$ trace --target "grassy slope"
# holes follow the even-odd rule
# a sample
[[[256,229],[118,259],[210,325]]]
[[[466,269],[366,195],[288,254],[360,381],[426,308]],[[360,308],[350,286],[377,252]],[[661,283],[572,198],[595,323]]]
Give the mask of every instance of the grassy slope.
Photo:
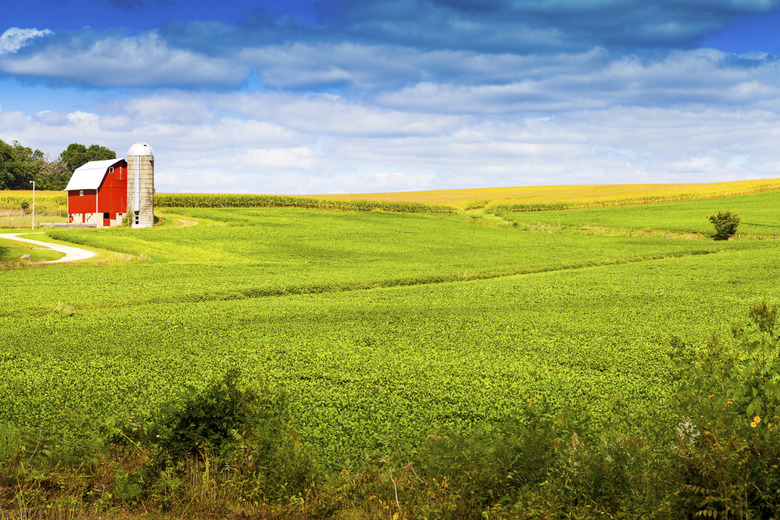
[[[780,199],[776,191],[717,199],[698,200],[631,206],[579,209],[533,212],[500,212],[504,218],[526,225],[541,223],[549,225],[559,225],[578,228],[585,225],[603,227],[612,229],[631,228],[639,230],[649,228],[681,232],[712,233],[713,227],[705,217],[722,209],[730,208],[742,217],[738,230],[740,234],[773,235],[780,235],[780,220],[778,216],[777,204]]]
[[[521,227],[480,225],[466,216],[323,212],[307,210],[187,210],[182,216],[215,224],[175,229],[66,231],[72,240],[131,253],[150,252],[152,260],[119,264],[12,270],[2,273],[5,317],[0,317],[0,371],[6,375],[0,383],[0,420],[65,425],[85,414],[93,418],[149,411],[186,384],[198,386],[233,363],[290,389],[296,428],[307,442],[317,445],[325,461],[335,465],[362,460],[364,453],[402,455],[414,450],[428,432],[443,426],[462,427],[508,415],[528,398],[545,396],[553,403],[580,402],[598,418],[608,421],[613,409],[629,408],[639,419],[661,405],[668,391],[669,366],[665,354],[672,333],[696,341],[742,317],[747,302],[777,297],[780,269],[775,240],[714,241],[530,232]],[[752,208],[765,208],[751,219],[771,230],[780,215],[780,193],[747,197],[743,216]],[[566,213],[567,226],[606,225],[635,208]],[[719,209],[724,201],[702,202],[673,219],[684,230],[697,229],[703,214]],[[531,273],[486,280],[345,292],[341,289],[498,275]],[[641,228],[671,226],[665,212],[645,212]],[[326,293],[270,298],[233,299],[286,291]],[[560,269],[600,263],[608,265],[566,270]]]
[[[402,454],[414,448],[428,432],[446,425],[460,428],[512,414],[527,398],[547,396],[555,405],[579,401],[596,416],[607,419],[612,406],[626,406],[636,413],[658,403],[667,394],[670,368],[665,355],[672,334],[696,341],[714,332],[726,333],[728,321],[740,319],[748,302],[775,295],[780,268],[759,250],[481,281],[319,295],[135,307],[115,310],[63,311],[23,319],[0,318],[0,333],[12,338],[3,350],[1,392],[12,397],[0,404],[1,419],[59,424],[85,413],[93,417],[142,412],[163,402],[186,384],[199,386],[234,362],[258,377],[267,377],[291,390],[296,428],[307,441],[318,445],[326,461],[361,460],[365,452]]]
[[[207,219],[213,224],[181,228],[82,230],[57,230],[50,235],[88,246],[147,256],[149,260],[104,266],[60,266],[43,277],[37,271],[19,270],[5,275],[6,292],[13,304],[0,310],[0,315],[19,315],[28,312],[47,312],[59,301],[78,308],[102,308],[158,302],[197,301],[402,285],[491,277],[554,270],[588,265],[611,264],[732,249],[766,247],[772,245],[751,241],[720,243],[707,240],[670,240],[655,238],[593,236],[585,240],[578,234],[551,235],[489,225],[462,215],[430,215],[342,212],[290,209],[189,210],[180,212],[189,219]],[[39,285],[33,296],[28,294],[29,286]]]

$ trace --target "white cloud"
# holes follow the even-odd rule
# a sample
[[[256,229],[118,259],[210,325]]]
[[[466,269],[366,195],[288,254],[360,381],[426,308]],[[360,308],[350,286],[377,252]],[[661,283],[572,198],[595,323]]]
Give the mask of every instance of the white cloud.
[[[146,33],[135,37],[104,37],[94,40],[77,36],[65,45],[43,47],[36,52],[23,55],[13,55],[0,60],[0,70],[8,74],[60,80],[100,87],[137,87],[173,85],[231,86],[240,84],[250,71],[247,67],[228,58],[213,57],[185,49],[172,48],[155,33]]]
[[[438,114],[413,114],[424,132],[408,127],[392,135],[337,131],[341,126],[299,128],[299,121],[311,111],[308,96],[257,94],[240,96],[252,114],[263,102],[275,106],[266,119],[226,117],[219,112],[236,104],[236,94],[196,94],[171,92],[138,96],[108,113],[75,112],[26,115],[20,112],[0,112],[0,139],[15,140],[55,155],[72,142],[105,144],[122,156],[134,141],[147,141],[155,148],[160,191],[290,193],[363,192],[547,184],[637,182],[705,182],[777,176],[776,144],[780,133],[780,115],[766,110],[733,111],[730,107],[685,107],[669,108],[615,107],[606,109],[573,111],[548,118],[507,118],[490,114],[449,119],[443,128]],[[136,106],[164,106],[167,98],[174,107],[199,101],[209,109],[198,112],[199,119],[169,124],[134,112]],[[412,114],[372,106],[370,125],[383,126],[372,119],[391,123],[401,116],[412,119]],[[347,112],[364,110],[361,104],[334,97],[333,103]]]
[[[268,121],[276,121],[297,132],[327,135],[349,135],[365,137],[377,136],[418,135],[424,134],[435,135],[452,131],[461,125],[462,116],[442,115],[430,115],[424,118],[413,112],[377,107],[369,103],[351,100],[330,94],[320,94],[262,93],[217,95],[212,96],[213,102],[222,109],[238,113],[247,118]]]
[[[780,62],[770,56],[759,60],[732,55],[709,49],[675,53],[658,60],[650,60],[632,56],[621,57],[608,61],[594,60],[563,67],[551,66],[537,74],[533,72],[520,79],[497,83],[487,82],[475,85],[458,82],[422,82],[380,93],[375,101],[384,106],[400,109],[451,114],[467,112],[473,114],[546,113],[601,109],[617,106],[665,107],[695,105],[726,105],[743,108],[780,109],[780,87],[777,80],[780,75]]]
[[[313,154],[312,150],[306,147],[296,147],[298,148],[276,149],[249,149],[244,152],[242,156],[237,158],[237,165],[243,170],[249,169],[266,170],[284,170],[288,171],[293,170],[304,171],[309,169],[313,162],[312,158]]]
[[[63,114],[59,113],[55,113],[48,110],[44,110],[39,112],[34,116],[36,120],[48,126],[61,126],[67,124],[68,120],[67,116]]]
[[[709,50],[673,53],[659,60],[624,57],[612,59],[601,50],[590,53],[539,58],[452,53],[452,69],[493,72],[485,82],[464,83],[427,81],[360,95],[281,91],[238,92],[138,91],[79,110],[55,110],[42,101],[40,109],[30,115],[20,111],[0,112],[0,140],[16,140],[54,155],[73,142],[109,146],[122,156],[133,142],[147,141],[156,149],[160,191],[300,193],[361,192],[547,184],[639,182],[706,182],[778,176],[777,144],[780,139],[780,89],[777,85],[780,65],[770,56],[747,58]],[[406,55],[414,66],[424,59],[442,68],[447,59],[415,51]],[[496,62],[518,69],[496,71]],[[514,79],[494,81],[500,74]]]
[[[53,32],[47,29],[43,30],[33,29],[24,29],[15,27],[11,27],[4,32],[0,37],[0,56],[11,54],[15,53],[28,44],[31,40],[53,34]]]
[[[425,51],[410,47],[348,43],[325,43],[313,44],[296,42],[288,44],[246,48],[237,53],[236,60],[259,71],[266,85],[283,88],[302,88],[333,84],[368,90],[400,87],[423,81],[457,81],[469,85],[512,81],[518,78],[539,78],[549,74],[559,74],[567,70],[584,70],[608,59],[608,53],[599,46],[586,52],[550,55],[523,55],[503,53],[489,54],[470,51],[437,50]]]

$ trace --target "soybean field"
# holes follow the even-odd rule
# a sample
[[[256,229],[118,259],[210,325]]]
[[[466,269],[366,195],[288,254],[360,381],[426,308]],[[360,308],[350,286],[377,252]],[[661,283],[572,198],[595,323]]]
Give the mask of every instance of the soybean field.
[[[157,211],[167,224],[148,229],[49,230],[50,237],[114,254],[104,261],[0,270],[0,422],[31,431],[56,431],[63,445],[78,446],[87,424],[127,423],[150,414],[188,386],[199,388],[231,367],[288,392],[292,425],[304,444],[315,447],[323,464],[334,469],[361,465],[368,458],[413,456],[428,435],[447,429],[459,431],[513,417],[529,401],[545,401],[553,411],[574,403],[598,422],[608,423],[618,414],[645,425],[677,421],[667,413],[674,367],[669,357],[673,337],[700,343],[712,334],[727,334],[731,323],[741,320],[749,303],[780,298],[780,191],[765,192],[732,197],[630,206],[527,212],[504,208],[494,214],[478,208],[467,212],[339,211],[305,208],[166,208]],[[706,216],[727,206],[743,217],[738,238],[714,242]]]

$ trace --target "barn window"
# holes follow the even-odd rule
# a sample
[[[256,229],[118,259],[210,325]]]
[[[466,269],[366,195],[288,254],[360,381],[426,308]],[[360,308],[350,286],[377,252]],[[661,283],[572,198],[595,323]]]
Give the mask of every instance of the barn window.
[[[110,214],[108,213],[104,213],[103,216],[104,219],[110,219]]]
[[[84,191],[82,190],[79,191],[79,196],[83,196],[84,195]]]
[[[114,167],[109,167],[108,169],[108,173],[114,173]]]

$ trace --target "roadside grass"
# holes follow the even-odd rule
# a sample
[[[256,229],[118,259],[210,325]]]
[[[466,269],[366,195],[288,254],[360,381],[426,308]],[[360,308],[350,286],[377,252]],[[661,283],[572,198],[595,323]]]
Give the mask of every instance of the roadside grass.
[[[4,216],[0,213],[0,232],[14,232],[28,230],[32,230],[32,215],[29,214],[19,215],[15,213],[11,216]],[[60,216],[60,209],[53,214],[44,214],[36,211],[35,221],[36,229],[46,229],[46,226],[40,226],[41,223],[66,223],[68,219],[65,211]]]
[[[23,247],[28,246],[40,256],[42,260],[54,260],[64,257],[63,253],[24,243],[11,240],[2,240],[0,247],[0,267],[19,267],[29,265],[37,265],[38,259],[30,262],[16,262],[13,256],[17,253],[10,251],[7,256],[2,254],[7,242],[9,249],[19,246]],[[145,260],[145,255],[135,256],[111,250],[88,246],[77,246],[79,247],[94,252],[96,256],[74,262],[78,265],[104,265],[108,263],[125,263],[131,261]],[[73,243],[52,238],[42,231],[20,233],[12,229],[10,232],[17,233],[19,237],[49,243],[73,246]],[[9,232],[1,229],[0,233]]]
[[[32,225],[32,198],[33,192],[29,190],[0,190],[0,233],[5,229],[16,231],[24,230],[24,228],[31,229]],[[43,222],[63,223],[67,222],[67,196],[63,192],[55,191],[46,191],[36,190],[35,194],[36,210],[35,220],[36,224]],[[21,209],[23,204],[27,205],[26,210]]]
[[[61,258],[64,254],[37,246],[20,242],[0,238],[0,268],[7,267],[28,265],[46,261],[55,260]],[[29,259],[21,257],[29,255]]]

